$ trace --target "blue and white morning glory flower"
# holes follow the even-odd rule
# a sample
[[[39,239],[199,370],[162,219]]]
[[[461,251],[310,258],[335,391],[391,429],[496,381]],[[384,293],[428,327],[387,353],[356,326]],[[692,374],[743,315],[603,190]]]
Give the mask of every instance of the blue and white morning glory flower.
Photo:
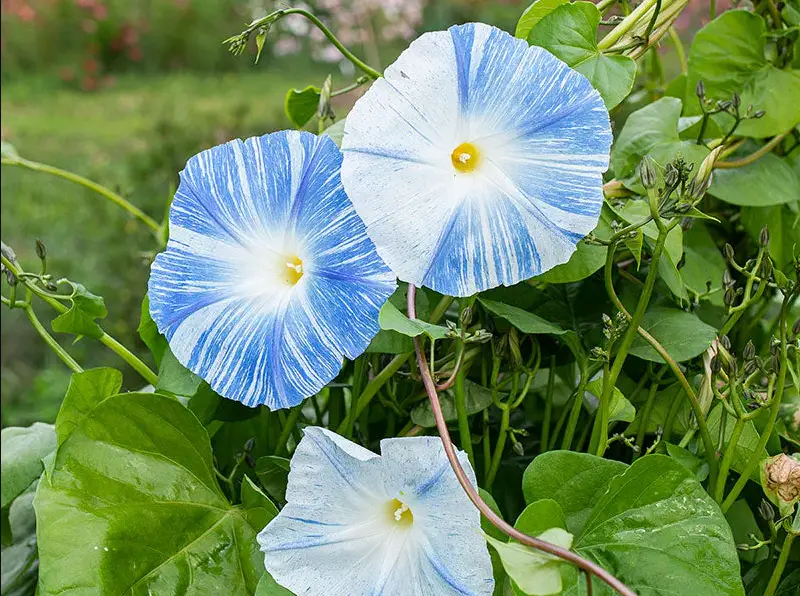
[[[293,457],[286,495],[287,503],[280,513],[258,536],[268,571],[277,582],[298,595],[351,596],[412,596],[491,595],[494,583],[490,558],[480,527],[480,515],[459,485],[438,437],[386,439],[381,442],[381,456],[377,455],[325,429],[309,426]],[[478,486],[466,456],[459,452],[459,458],[473,486]]]
[[[292,406],[317,392],[339,372],[343,357],[354,358],[363,352],[378,329],[378,310],[396,287],[395,278],[376,253],[363,224],[343,190],[340,179],[341,154],[331,139],[302,132],[284,131],[242,141],[235,140],[205,151],[189,159],[171,207],[168,246],[152,265],[149,287],[150,313],[178,360],[223,396],[253,406],[264,404],[273,409]]]
[[[499,285],[510,285],[543,272],[569,259],[578,241],[596,226],[602,204],[602,173],[607,169],[612,138],[608,113],[601,98],[588,80],[546,51],[488,25],[471,23],[420,36],[357,103],[346,120],[343,142],[342,182],[378,251],[400,279],[453,296],[465,296]]]

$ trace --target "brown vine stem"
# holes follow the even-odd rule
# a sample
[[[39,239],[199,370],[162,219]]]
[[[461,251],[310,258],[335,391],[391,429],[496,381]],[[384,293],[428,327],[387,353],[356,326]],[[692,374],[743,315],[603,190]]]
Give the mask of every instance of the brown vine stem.
[[[525,545],[555,556],[571,563],[588,574],[594,575],[623,596],[636,596],[636,593],[607,571],[595,563],[581,557],[575,553],[542,540],[524,534],[506,522],[489,507],[469,481],[459,461],[445,421],[435,384],[429,369],[426,357],[419,337],[415,337],[414,342],[417,359],[424,386],[430,401],[439,434],[448,460],[460,484],[474,505],[491,524],[510,537]],[[416,319],[416,287],[409,283],[407,298],[409,319]]]

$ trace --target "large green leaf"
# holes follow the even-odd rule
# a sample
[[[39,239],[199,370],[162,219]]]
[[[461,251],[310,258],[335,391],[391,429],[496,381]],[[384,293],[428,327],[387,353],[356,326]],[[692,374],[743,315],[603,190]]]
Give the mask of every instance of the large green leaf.
[[[379,315],[379,324],[382,330],[393,331],[397,332],[405,336],[414,337],[424,334],[434,340],[444,339],[450,331],[445,327],[436,325],[417,319],[411,319],[398,309],[391,301],[387,301],[380,310]]]
[[[523,333],[532,334],[547,334],[562,335],[567,332],[559,326],[525,310],[499,302],[480,297],[478,299],[482,306],[489,312],[494,315],[504,319]]]
[[[491,390],[469,380],[465,380],[465,392],[466,411],[469,416],[482,411],[492,404],[492,394]],[[426,399],[412,410],[411,415],[412,422],[420,426],[430,428],[437,426],[431,409],[430,402]],[[445,421],[456,421],[457,413],[453,391],[449,390],[440,395],[440,401]]]
[[[575,251],[567,262],[557,266],[535,277],[536,281],[555,284],[562,283],[569,283],[581,280],[591,275],[604,266],[608,249],[605,245],[587,243],[586,240],[581,240],[577,245]],[[595,236],[603,240],[608,240],[612,234],[610,223],[609,209],[604,208],[598,223],[593,232]]]
[[[281,586],[274,580],[268,572],[265,572],[257,586],[254,596],[293,596],[292,592]]]
[[[279,456],[269,455],[257,458],[255,471],[261,484],[271,497],[280,502],[286,501],[285,495],[288,482],[288,476],[290,468],[290,460]]]
[[[745,206],[763,207],[798,201],[800,197],[800,176],[787,161],[772,153],[768,153],[754,162],[741,168],[717,169],[714,173],[712,185],[709,192],[725,202]]]
[[[794,203],[769,207],[746,207],[741,210],[741,221],[745,229],[756,243],[764,226],[768,227],[770,236],[768,248],[771,256],[777,266],[782,269],[791,263],[795,254],[800,254],[800,216]]]
[[[178,361],[171,349],[167,346],[163,353],[159,369],[159,376],[156,388],[158,391],[186,397],[192,397],[197,393],[203,381],[199,376],[189,370]]]
[[[685,259],[683,266],[680,270],[681,276],[687,288],[697,294],[705,294],[711,292],[709,299],[715,305],[722,306],[722,280],[726,265],[725,261],[704,223],[696,221],[693,226],[683,234]]]
[[[566,564],[556,557],[520,544],[509,542],[504,542],[487,535],[486,539],[497,552],[508,575],[520,589],[523,593],[535,596],[543,596],[560,593],[562,586],[561,567]],[[573,536],[562,528],[551,528],[536,537],[542,540],[566,549],[571,548]]]
[[[767,32],[763,18],[751,12],[743,10],[732,10],[723,13],[696,34],[690,49],[688,63],[689,69],[686,89],[687,115],[700,114],[699,103],[694,95],[697,82],[701,79],[705,86],[706,96],[715,100],[729,100],[735,91],[741,95],[741,105],[745,108],[752,103],[754,110],[765,111],[763,118],[745,120],[736,128],[736,134],[760,138],[775,135],[787,130],[800,122],[800,72],[793,70],[780,70],[771,64],[765,55]],[[720,115],[715,118],[724,131],[733,126],[733,116]]]
[[[35,516],[33,508],[33,500],[35,492],[35,484],[13,501],[8,511],[9,517],[8,521],[10,532],[13,536],[13,543],[3,546],[0,576],[0,593],[4,596],[29,596],[35,593],[38,572]]]
[[[604,459],[593,455],[568,451],[551,451],[537,456],[524,472],[522,486],[526,502],[532,503],[541,499],[551,499],[557,502],[563,511],[567,530],[576,535],[580,532],[595,502],[605,491],[610,480],[625,471],[628,466],[617,461]]]
[[[150,315],[149,306],[149,296],[146,294],[142,302],[140,316],[140,321],[137,330],[140,337],[152,354],[157,365],[160,365],[161,360],[168,344],[166,338],[159,333],[157,326]]]
[[[642,327],[650,333],[666,350],[675,361],[681,362],[699,355],[710,346],[717,334],[717,330],[702,321],[695,315],[678,309],[667,307],[653,307],[646,312],[642,322]],[[629,351],[633,355],[643,359],[655,362],[664,362],[660,355],[638,334]]]
[[[594,4],[589,2],[575,2],[571,4],[563,4],[542,17],[532,28],[527,38],[530,43],[544,48],[585,76],[600,93],[609,110],[620,103],[631,91],[637,70],[636,63],[630,57],[619,55],[612,56],[603,54],[597,46],[597,32],[601,16],[600,12]]]
[[[740,473],[752,457],[756,456],[756,448],[760,440],[760,436],[753,421],[745,421],[741,434],[734,450],[731,468]],[[709,432],[715,438],[720,436],[724,408],[721,404],[711,410],[708,416],[707,421]],[[727,447],[732,435],[735,421],[729,415],[723,433],[723,448]],[[757,482],[759,478],[759,471],[757,467],[752,473],[751,478]],[[758,456],[759,460],[766,458],[769,454],[765,448]]]
[[[643,157],[648,156],[663,168],[671,160],[679,155],[687,162],[693,163],[696,172],[709,152],[704,146],[697,145],[691,141],[681,141],[678,132],[678,127],[682,106],[680,99],[670,97],[662,98],[638,110],[629,116],[615,142],[611,152],[611,164],[616,178],[622,180],[625,185],[643,194],[643,188],[640,183],[637,168]]]
[[[616,385],[613,389],[609,405],[609,424],[618,421],[632,422],[636,414],[636,409],[624,395]],[[586,385],[586,392],[583,398],[588,410],[593,413],[597,410],[599,403],[599,399],[602,395],[603,389],[603,378],[599,377]]]
[[[1,491],[2,508],[6,507],[21,494],[42,474],[43,468],[42,459],[54,450],[56,446],[56,435],[53,425],[37,422],[28,427],[5,427],[0,434],[0,472],[2,476]]]
[[[545,16],[561,5],[569,2],[569,0],[534,0],[525,10],[521,16],[515,28],[515,37],[522,39],[527,39],[532,28]]]
[[[531,536],[539,535],[548,529],[556,527],[566,529],[566,522],[563,511],[558,503],[552,499],[540,499],[529,504],[522,512],[517,519],[514,525],[515,528]]]
[[[71,379],[56,421],[55,428],[58,439],[58,445],[62,444],[87,415],[103,400],[119,392],[122,385],[122,375],[118,370],[106,367],[86,370],[72,375]]]
[[[576,552],[597,562],[640,594],[702,594],[706,596],[738,596],[744,594],[736,549],[730,529],[720,509],[690,472],[667,456],[649,455],[638,460],[622,473],[611,480],[605,492],[596,502],[574,544]],[[601,594],[610,592],[594,582]]]
[[[248,507],[231,507],[217,484],[207,432],[191,412],[175,400],[162,395],[129,393],[107,397],[90,411],[74,418],[72,431],[59,445],[51,474],[40,482],[35,501],[41,565],[39,595],[70,593],[75,594],[252,594],[264,570],[255,535],[260,529],[247,520],[253,516]],[[262,498],[256,500],[259,507],[258,526],[267,518]],[[59,416],[65,415],[69,405],[65,403]]]

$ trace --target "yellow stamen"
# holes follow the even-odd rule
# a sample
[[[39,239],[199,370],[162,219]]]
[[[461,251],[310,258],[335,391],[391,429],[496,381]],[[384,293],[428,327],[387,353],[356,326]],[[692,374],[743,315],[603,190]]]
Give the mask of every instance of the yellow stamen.
[[[410,526],[414,520],[413,515],[408,505],[397,499],[391,499],[386,506],[391,520],[396,523],[404,527]]]
[[[481,154],[477,147],[471,143],[465,142],[456,147],[451,154],[451,161],[456,170],[463,173],[467,173],[472,171],[477,168],[481,160]]]
[[[284,279],[288,284],[293,286],[297,284],[302,277],[304,272],[303,269],[303,261],[296,255],[287,256],[286,258],[284,274]]]

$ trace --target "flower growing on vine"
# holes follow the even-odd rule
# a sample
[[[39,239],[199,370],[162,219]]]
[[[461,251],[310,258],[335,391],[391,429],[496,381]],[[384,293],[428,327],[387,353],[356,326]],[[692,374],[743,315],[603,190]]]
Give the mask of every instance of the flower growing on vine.
[[[400,279],[450,295],[465,296],[493,287],[517,283],[567,261],[581,238],[595,227],[603,201],[602,174],[608,167],[611,133],[608,113],[601,98],[587,79],[547,52],[488,25],[471,23],[420,36],[355,105],[344,126],[342,182],[378,251]]]
[[[279,514],[257,537],[265,556],[265,567],[279,584],[298,594],[316,594],[354,596],[381,594],[388,596],[424,595],[491,595],[494,584],[489,554],[480,530],[480,515],[459,485],[438,437],[386,439],[381,442],[381,457],[325,429],[309,426],[293,457],[286,495],[288,503]],[[477,483],[466,456],[459,452],[459,458],[473,485]]]
[[[330,139],[306,133],[284,131],[242,141],[235,140],[190,158],[170,210],[170,236],[166,251],[157,256],[152,266],[149,291],[151,315],[178,360],[222,395],[250,406],[265,404],[274,409],[292,406],[318,391],[339,372],[343,357],[354,358],[363,352],[378,329],[377,312],[395,288],[395,278],[376,254],[375,249],[344,191],[339,176],[341,154]]]

